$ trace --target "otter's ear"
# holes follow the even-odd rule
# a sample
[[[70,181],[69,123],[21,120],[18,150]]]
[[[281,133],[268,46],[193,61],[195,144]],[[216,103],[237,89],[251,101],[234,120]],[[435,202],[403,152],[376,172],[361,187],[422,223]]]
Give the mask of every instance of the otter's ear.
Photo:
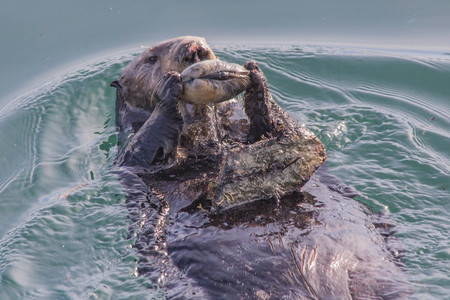
[[[113,87],[121,89],[122,87],[119,82],[120,81],[116,80],[112,82],[111,81],[110,86]]]

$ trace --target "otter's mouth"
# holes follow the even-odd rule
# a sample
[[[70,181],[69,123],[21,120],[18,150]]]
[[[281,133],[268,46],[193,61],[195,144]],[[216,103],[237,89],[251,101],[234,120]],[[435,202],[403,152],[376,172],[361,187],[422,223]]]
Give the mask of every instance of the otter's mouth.
[[[233,98],[244,91],[250,85],[249,71],[240,65],[216,60],[205,60],[192,65],[182,71],[181,75],[183,86],[183,93],[182,100],[195,104],[205,104],[222,102]]]

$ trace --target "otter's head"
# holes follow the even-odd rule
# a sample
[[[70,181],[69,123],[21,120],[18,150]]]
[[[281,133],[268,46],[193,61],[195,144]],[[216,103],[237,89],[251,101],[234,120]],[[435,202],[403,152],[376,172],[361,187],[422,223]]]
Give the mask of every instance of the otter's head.
[[[154,92],[157,86],[165,74],[171,71],[180,73],[185,69],[191,65],[204,60],[213,60],[217,59],[216,57],[204,38],[191,36],[186,36],[164,41],[146,50],[126,67],[119,78],[119,83],[122,88],[123,97],[132,105],[152,112],[157,99]]]

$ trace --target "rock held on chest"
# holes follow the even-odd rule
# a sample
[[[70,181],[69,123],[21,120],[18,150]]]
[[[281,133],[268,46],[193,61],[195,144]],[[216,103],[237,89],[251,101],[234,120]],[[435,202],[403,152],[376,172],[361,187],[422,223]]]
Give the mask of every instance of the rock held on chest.
[[[212,201],[213,209],[217,211],[222,211],[259,200],[265,200],[282,197],[299,190],[309,179],[326,158],[325,150],[320,142],[316,137],[312,136],[294,136],[284,137],[279,140],[273,139],[263,140],[246,147],[233,149],[224,157],[217,181],[212,187],[209,193],[209,197]]]

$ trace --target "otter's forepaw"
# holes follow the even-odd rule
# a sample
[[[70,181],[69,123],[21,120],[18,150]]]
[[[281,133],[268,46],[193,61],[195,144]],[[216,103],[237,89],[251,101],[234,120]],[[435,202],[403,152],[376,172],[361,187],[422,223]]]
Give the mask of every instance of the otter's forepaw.
[[[181,75],[178,73],[173,71],[164,75],[161,81],[156,90],[156,94],[159,99],[163,104],[167,104],[171,105],[176,103],[181,95],[183,91],[183,86],[181,82]]]
[[[245,64],[244,65],[245,68],[250,71],[249,75],[250,79],[250,84],[247,89],[246,91],[250,93],[256,93],[258,96],[259,100],[263,100],[264,96],[267,92],[264,91],[268,89],[268,87],[267,80],[264,74],[255,61],[250,61]]]
[[[164,164],[170,162],[175,156],[180,134],[183,124],[182,118],[178,110],[177,103],[182,90],[180,73],[170,72],[165,75],[162,80],[156,91],[158,98],[159,98],[155,108],[152,113],[139,130],[132,138],[119,160],[120,165],[149,167],[158,163]]]
[[[256,61],[250,61],[244,64],[244,68],[245,68],[250,71],[257,70],[257,71],[261,71]]]
[[[248,137],[249,144],[258,141],[264,137],[271,137],[275,133],[274,128],[271,111],[272,101],[268,86],[266,77],[255,61],[250,61],[243,66],[251,72],[249,73],[250,79],[250,84],[247,88],[244,95],[244,105],[245,111],[250,121],[250,125]]]

